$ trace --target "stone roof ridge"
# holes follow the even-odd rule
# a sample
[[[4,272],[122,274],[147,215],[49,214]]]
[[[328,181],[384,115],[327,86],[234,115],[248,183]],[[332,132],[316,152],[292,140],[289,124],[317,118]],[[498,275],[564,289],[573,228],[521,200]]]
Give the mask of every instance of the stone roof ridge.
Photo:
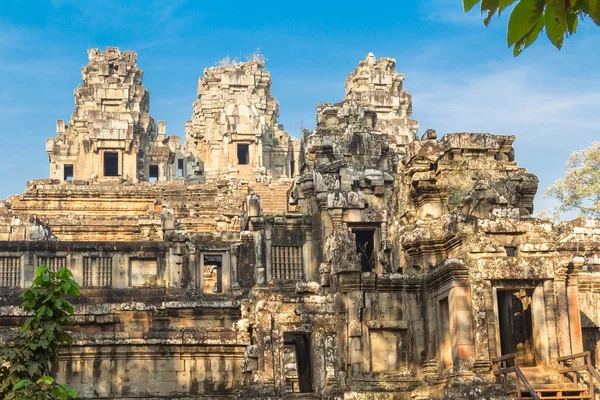
[[[359,61],[358,68],[363,67],[368,67],[373,66],[376,68],[384,67],[386,69],[393,69],[395,73],[396,63],[396,59],[388,57],[382,57],[378,59],[372,52],[369,52],[364,60]]]
[[[229,57],[219,60],[215,66],[208,67],[204,69],[204,76],[211,75],[216,75],[224,73],[233,72],[242,72],[262,70],[266,70],[265,65],[265,61],[259,60],[254,60],[240,61],[236,59],[230,59]]]
[[[137,54],[135,51],[128,50],[120,51],[118,47],[113,47],[107,46],[105,51],[101,51],[97,48],[88,49],[88,60],[90,65],[95,62],[99,63],[110,62],[126,62],[132,66],[136,68]]]
[[[499,135],[490,133],[470,132],[456,132],[452,133],[446,133],[440,140],[446,148],[497,148],[501,146],[512,146],[515,139],[515,135]]]

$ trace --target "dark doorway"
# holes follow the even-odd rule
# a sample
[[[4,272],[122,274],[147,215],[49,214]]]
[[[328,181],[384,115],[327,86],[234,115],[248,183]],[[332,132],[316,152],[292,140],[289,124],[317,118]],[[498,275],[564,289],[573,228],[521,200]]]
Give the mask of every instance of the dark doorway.
[[[119,153],[115,152],[104,152],[104,177],[114,177],[119,176],[119,161],[118,159]]]
[[[149,170],[149,178],[150,182],[154,182],[158,180],[159,178],[159,169],[158,165],[150,165]]]
[[[595,325],[593,322],[588,326],[592,327],[582,327],[583,345],[583,351],[590,351],[590,362],[594,368],[598,368],[599,366],[597,362],[598,358],[598,344],[600,341],[600,332],[599,328],[594,326]],[[582,324],[586,319],[590,320],[585,313],[581,312],[580,311],[581,318]]]
[[[184,159],[178,159],[177,174],[178,177],[183,177],[184,163]]]
[[[73,179],[74,171],[73,165],[64,165],[64,180],[67,181],[71,180]]]
[[[293,392],[309,393],[313,391],[312,384],[312,377],[310,351],[310,337],[308,334],[288,333],[284,333],[284,347],[290,350],[290,358],[295,358],[295,371],[292,369],[288,371],[286,367],[286,391]],[[297,378],[297,386],[295,383]]]
[[[362,272],[370,272],[374,269],[375,265],[375,254],[374,252],[375,248],[374,244],[375,236],[375,229],[357,229],[352,231],[354,232],[356,243],[356,250],[360,258]]]
[[[533,288],[521,289],[501,290],[497,290],[498,314],[501,350],[502,355],[517,353],[518,361],[520,366],[535,366],[536,364],[534,345],[532,318],[532,304]]]
[[[222,293],[222,255],[204,255],[203,260],[203,293]]]
[[[243,165],[249,164],[249,145],[247,144],[238,144],[237,147],[238,164]]]
[[[439,311],[438,316],[439,320],[438,323],[438,327],[440,359],[441,366],[445,369],[449,369],[453,367],[452,344],[451,340],[450,319],[449,304],[448,297],[446,297],[438,302]]]

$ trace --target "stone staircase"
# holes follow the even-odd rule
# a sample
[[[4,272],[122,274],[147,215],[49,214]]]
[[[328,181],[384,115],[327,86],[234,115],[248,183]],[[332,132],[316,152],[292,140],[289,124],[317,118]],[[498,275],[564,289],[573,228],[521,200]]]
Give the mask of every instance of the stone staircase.
[[[557,370],[550,370],[540,366],[534,367],[519,367],[516,353],[493,359],[494,373],[507,388],[507,394],[516,399],[554,400],[579,399],[596,399],[596,393],[600,384],[600,375],[591,365],[589,352],[585,352],[557,358],[562,367]]]
[[[530,386],[530,388],[520,384],[518,390],[516,385],[506,393],[518,399],[536,399],[530,391],[531,388],[539,399],[557,400],[562,399],[590,399],[587,388],[578,386],[572,383],[559,382],[559,377],[557,371],[551,371],[543,367],[519,367]]]
[[[264,184],[258,183],[251,185],[251,189],[260,196],[261,202],[261,208],[264,215],[283,215],[287,210],[287,191],[291,188],[292,184],[291,182],[278,183]]]
[[[515,390],[510,391],[506,394],[512,395],[514,398],[523,399],[546,399],[550,400],[577,399],[594,399],[593,395],[590,397],[587,389],[574,387],[573,385],[559,384],[547,384],[539,386],[535,385],[532,388],[537,397],[533,397],[533,395],[528,389],[521,388],[521,393],[519,393]]]

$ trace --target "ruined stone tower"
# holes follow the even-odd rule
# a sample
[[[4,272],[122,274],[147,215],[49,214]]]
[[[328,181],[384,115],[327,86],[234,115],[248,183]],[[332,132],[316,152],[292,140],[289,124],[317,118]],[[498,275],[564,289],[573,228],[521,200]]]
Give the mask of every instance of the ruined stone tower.
[[[198,99],[194,102],[192,120],[186,123],[186,151],[200,157],[204,162],[204,167],[208,177],[238,177],[265,180],[269,178],[294,177],[298,147],[296,139],[290,137],[277,120],[279,113],[279,104],[271,94],[272,79],[269,72],[264,69],[264,61],[253,60],[245,62],[207,68],[198,83]]]
[[[121,52],[115,48],[108,48],[103,53],[94,48],[88,52],[89,64],[82,69],[83,82],[75,91],[75,109],[69,122],[65,125],[62,119],[57,121],[57,137],[47,140],[47,151],[49,155],[51,178],[65,180],[72,179],[85,180],[93,178],[126,178],[135,180],[148,175],[142,168],[138,169],[138,154],[156,135],[156,127],[154,119],[149,113],[149,93],[142,84],[143,69],[137,68],[136,62],[137,56],[134,52]]]
[[[67,266],[83,288],[75,306],[74,345],[63,349],[53,371],[57,381],[69,384],[81,399],[302,399],[306,400],[479,399],[509,400],[511,394],[544,393],[555,399],[594,398],[593,371],[600,359],[600,221],[581,219],[557,224],[532,217],[538,178],[515,163],[514,136],[462,132],[439,136],[432,128],[417,138],[417,121],[411,119],[412,99],[403,86],[404,76],[396,72],[394,59],[367,56],[346,79],[346,94],[342,102],[318,104],[315,130],[302,132],[301,141],[290,137],[277,123],[278,105],[271,93],[271,77],[260,60],[208,68],[201,79],[183,146],[148,114],[149,95],[142,83],[135,53],[108,48],[103,53],[92,49],[76,94],[76,109],[68,125],[59,120],[57,137],[48,141],[52,178],[30,181],[24,193],[0,202],[0,341],[7,346],[26,317],[17,306],[19,292],[32,284],[35,268],[42,263],[52,270]],[[498,384],[495,378],[518,373],[520,386]]]
[[[345,100],[355,100],[360,103],[370,105],[377,114],[377,119],[374,127],[379,130],[391,135],[396,138],[396,144],[406,144],[415,140],[418,129],[418,122],[410,118],[412,114],[412,97],[403,87],[405,76],[396,72],[396,60],[389,58],[382,58],[378,59],[370,52],[365,59],[360,62],[358,66],[348,77],[345,82],[346,92]]]

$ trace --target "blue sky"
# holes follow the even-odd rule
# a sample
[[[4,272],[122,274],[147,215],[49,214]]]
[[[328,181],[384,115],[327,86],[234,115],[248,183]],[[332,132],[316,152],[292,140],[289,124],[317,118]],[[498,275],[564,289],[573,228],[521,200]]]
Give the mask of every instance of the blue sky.
[[[343,98],[345,78],[368,53],[397,59],[398,71],[406,74],[405,86],[413,96],[413,118],[420,121],[420,135],[428,128],[435,128],[439,134],[461,131],[474,131],[516,135],[515,150],[518,164],[541,177],[535,212],[552,207],[552,200],[543,197],[544,189],[564,173],[564,165],[570,153],[587,147],[600,137],[600,52],[600,29],[588,21],[580,24],[579,32],[557,52],[544,37],[515,59],[505,45],[506,16],[493,20],[490,28],[484,29],[477,12],[463,14],[460,0],[374,2],[330,1],[270,2],[233,1],[221,2],[170,0],[152,1],[0,0],[0,199],[23,191],[27,180],[49,176],[45,140],[55,135],[55,119],[68,119],[73,109],[73,91],[81,79],[81,67],[87,63],[87,49],[111,46],[138,51],[138,66],[144,68],[144,84],[151,93],[150,113],[157,119],[167,120],[167,132],[184,137],[184,122],[191,117],[191,106],[196,96],[197,81],[205,69],[226,56],[243,57],[258,48],[269,59],[267,66],[273,76],[273,93],[280,101],[280,121],[290,133],[298,137],[301,126],[314,129],[316,102],[337,102]]]

